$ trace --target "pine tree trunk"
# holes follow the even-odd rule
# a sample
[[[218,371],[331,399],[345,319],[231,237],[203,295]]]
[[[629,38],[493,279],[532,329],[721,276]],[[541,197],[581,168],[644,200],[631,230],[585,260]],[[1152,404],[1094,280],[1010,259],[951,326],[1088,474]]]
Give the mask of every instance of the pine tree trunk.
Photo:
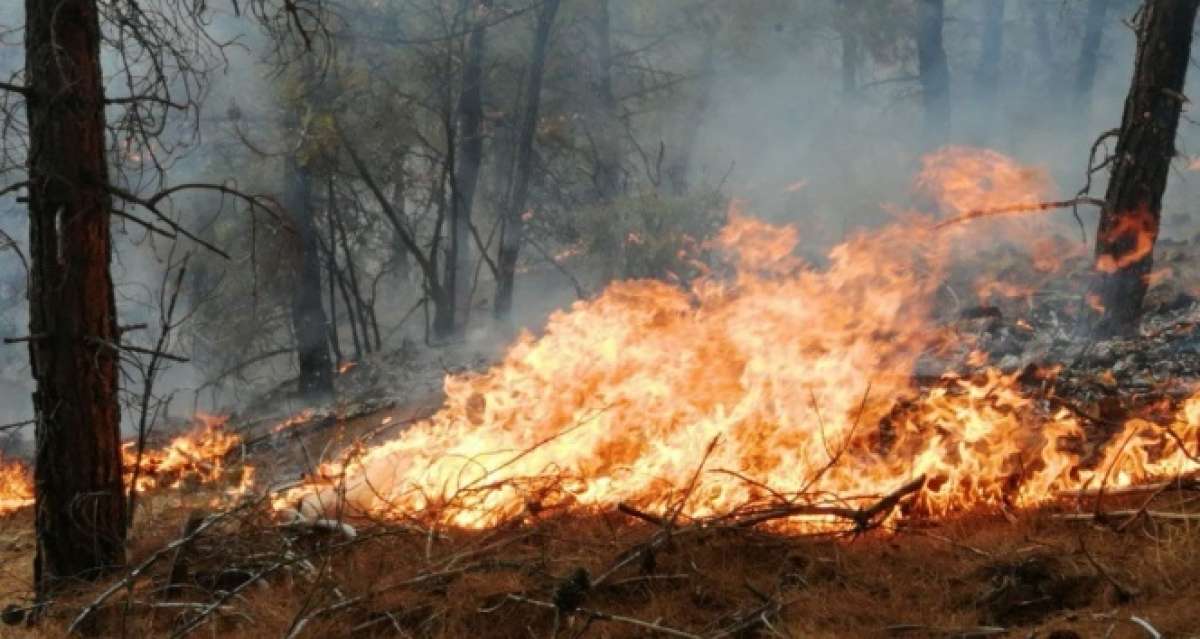
[[[45,599],[73,579],[94,579],[123,564],[127,509],[123,492],[116,345],[119,341],[111,273],[110,203],[105,147],[104,93],[100,59],[100,29],[96,0],[26,0],[26,78],[28,89],[31,284],[30,289],[30,356],[37,389],[33,397],[36,420],[35,495],[36,552],[34,574],[38,598]]]
[[[1097,232],[1095,252],[1095,279],[1091,295],[1092,306],[1103,307],[1096,329],[1099,335],[1127,334],[1136,330],[1153,263],[1153,248],[1158,234],[1162,200],[1172,159],[1175,153],[1174,143],[1183,101],[1183,91],[1189,60],[1193,28],[1200,0],[1148,0],[1142,9],[1137,26],[1137,52],[1132,83],[1126,102],[1119,136],[1114,153],[1113,167]]]
[[[299,370],[298,393],[304,398],[316,401],[322,401],[333,397],[333,369],[328,346],[329,325],[322,302],[320,254],[311,195],[312,177],[308,169],[299,163],[294,154],[289,154],[285,160],[282,204],[291,218],[298,246],[297,269],[292,289],[291,314]]]
[[[948,63],[943,43],[944,0],[918,0],[917,13],[917,40],[919,75],[922,88],[922,100],[926,143],[934,148],[948,141],[951,112]]]
[[[518,135],[518,147],[512,196],[506,208],[497,260],[498,278],[494,314],[498,319],[508,319],[511,313],[516,265],[523,234],[524,213],[526,208],[532,169],[533,147],[539,115],[540,99],[547,53],[552,28],[561,0],[546,0],[538,13],[537,26],[528,74],[525,99],[525,107]]]

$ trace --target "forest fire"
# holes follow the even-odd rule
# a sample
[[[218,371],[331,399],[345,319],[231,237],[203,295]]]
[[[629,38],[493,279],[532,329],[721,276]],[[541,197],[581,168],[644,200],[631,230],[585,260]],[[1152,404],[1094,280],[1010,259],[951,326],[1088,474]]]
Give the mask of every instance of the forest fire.
[[[161,487],[177,487],[187,480],[202,483],[215,482],[223,477],[225,468],[224,459],[241,441],[240,436],[225,429],[227,417],[198,413],[195,417],[197,425],[191,432],[177,437],[164,447],[144,451],[139,460],[135,442],[126,442],[122,447],[126,484],[136,481],[137,491],[142,492]]]
[[[226,479],[229,468],[225,458],[243,441],[239,435],[225,429],[227,417],[198,413],[195,418],[196,425],[190,432],[176,437],[163,447],[146,448],[139,457],[135,441],[125,442],[122,446],[125,485],[136,483],[137,492],[143,493],[162,488],[177,488],[191,483],[212,484]],[[0,459],[0,516],[33,504],[33,483],[30,469],[24,462]],[[233,492],[242,493],[249,489],[253,483],[254,467],[242,466],[237,469],[237,487]]]
[[[30,478],[29,470],[24,463],[0,458],[0,516],[1,516],[33,504],[33,487]]]
[[[1081,423],[1067,409],[1051,409],[1022,393],[1015,376],[989,370],[975,378],[946,377],[924,394],[911,379],[922,355],[970,348],[932,320],[939,277],[976,240],[963,226],[932,232],[929,218],[907,213],[902,222],[851,239],[829,251],[827,267],[815,268],[796,258],[797,230],[755,220],[734,211],[712,248],[725,254],[735,274],[705,276],[684,290],[651,280],[614,283],[600,296],[552,316],[543,337],[522,336],[499,365],[483,374],[447,377],[445,407],[395,439],[323,468],[318,482],[283,495],[276,504],[316,518],[342,508],[373,516],[419,516],[463,527],[484,527],[524,513],[630,505],[680,511],[693,517],[716,516],[758,505],[799,504],[866,505],[922,476],[929,480],[908,509],[933,516],[982,507],[1026,507],[1053,500],[1058,491],[1096,485],[1118,485],[1200,469],[1184,445],[1200,436],[1200,397],[1187,401],[1169,426],[1133,419],[1100,451],[1083,452]],[[1011,202],[1038,202],[1051,187],[1045,175],[993,152],[954,147],[928,158],[917,187],[952,216]],[[823,525],[820,519],[790,519],[784,526],[803,530]]]

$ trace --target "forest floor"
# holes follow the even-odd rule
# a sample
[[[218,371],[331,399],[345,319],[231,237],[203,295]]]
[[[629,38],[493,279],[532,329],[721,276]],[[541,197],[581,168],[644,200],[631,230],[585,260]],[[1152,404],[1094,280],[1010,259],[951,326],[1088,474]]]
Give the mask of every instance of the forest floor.
[[[127,570],[64,595],[42,609],[39,623],[28,625],[34,543],[30,508],[0,518],[0,637],[59,637],[71,627],[106,636],[543,638],[642,637],[899,637],[1200,638],[1200,478],[1185,477],[1149,490],[1067,496],[1037,509],[982,512],[932,519],[902,517],[897,523],[830,534],[799,534],[731,522],[690,520],[629,510],[563,513],[543,512],[483,531],[430,530],[418,522],[349,521],[350,526],[281,523],[264,498],[229,500],[226,484],[189,484],[144,495],[130,537],[129,566],[144,566],[133,579]],[[973,336],[992,362],[1011,373],[1052,362],[1064,363],[1057,392],[1100,423],[1124,418],[1193,390],[1200,379],[1200,305],[1187,283],[1200,281],[1194,241],[1162,244],[1158,263],[1175,269],[1175,277],[1153,289],[1143,335],[1129,340],[1081,341],[1070,334],[1071,317],[1080,312],[1074,270],[1041,277],[1019,256],[998,255],[994,262],[1016,280],[1035,283],[1028,295],[975,305],[962,305],[970,278],[948,283],[946,322]],[[482,339],[440,351],[406,348],[362,362],[339,378],[345,400],[336,411],[314,412],[284,431],[274,432],[289,404],[270,397],[230,421],[247,443],[229,463],[230,484],[248,463],[263,477],[286,478],[356,442],[389,436],[438,408],[440,379],[448,372],[481,369],[498,356],[497,340]],[[946,362],[928,361],[931,372],[954,367]]]

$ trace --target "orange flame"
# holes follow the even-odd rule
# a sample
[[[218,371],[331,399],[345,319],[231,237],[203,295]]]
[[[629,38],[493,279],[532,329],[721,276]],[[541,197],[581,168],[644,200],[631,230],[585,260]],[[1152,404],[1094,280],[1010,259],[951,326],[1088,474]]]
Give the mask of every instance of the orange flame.
[[[174,438],[166,447],[144,451],[139,463],[135,442],[127,442],[122,445],[122,452],[126,485],[133,481],[134,469],[137,468],[136,491],[143,492],[160,487],[179,487],[185,480],[209,483],[220,480],[225,470],[225,458],[242,440],[237,434],[225,430],[227,417],[198,413],[196,417],[197,426],[192,432]]]
[[[1106,233],[1103,239],[1109,243],[1128,242],[1129,248],[1118,255],[1104,254],[1097,256],[1095,267],[1101,273],[1111,274],[1135,264],[1152,252],[1157,234],[1157,223],[1147,208],[1143,207],[1134,213],[1120,216],[1115,226]]]
[[[0,516],[2,516],[29,505],[33,504],[33,486],[28,468],[25,464],[19,461],[0,458]]]
[[[714,515],[774,497],[799,500],[827,494],[851,505],[890,492],[922,474],[931,479],[918,500],[923,512],[941,514],[986,505],[1037,505],[1064,489],[1086,484],[1111,467],[1111,481],[1123,482],[1197,466],[1182,448],[1155,456],[1147,445],[1104,452],[1098,466],[1064,443],[1083,439],[1081,426],[1067,410],[1048,414],[1020,391],[1016,377],[991,370],[978,379],[945,378],[944,384],[922,396],[910,381],[918,356],[948,344],[931,317],[932,298],[952,250],[948,234],[929,233],[925,224],[897,224],[835,246],[824,269],[810,267],[794,255],[799,232],[742,216],[734,205],[728,224],[714,243],[737,269],[733,278],[701,277],[687,291],[655,281],[617,282],[598,297],[552,316],[541,339],[523,335],[500,364],[485,373],[446,378],[446,404],[437,414],[389,441],[325,465],[311,484],[281,495],[275,505],[317,518],[339,508],[374,516],[424,516],[463,527],[478,527],[549,508],[605,508],[624,501],[649,508],[673,503],[704,464],[684,511],[694,516]],[[1047,186],[1041,172],[1022,168],[999,154],[953,148],[930,159],[917,183],[953,211],[987,206],[1002,196],[1030,202]],[[1177,423],[1194,438],[1196,421],[1189,412]],[[970,178],[972,169],[987,169],[988,179]],[[1146,441],[1147,424],[1130,424]]]

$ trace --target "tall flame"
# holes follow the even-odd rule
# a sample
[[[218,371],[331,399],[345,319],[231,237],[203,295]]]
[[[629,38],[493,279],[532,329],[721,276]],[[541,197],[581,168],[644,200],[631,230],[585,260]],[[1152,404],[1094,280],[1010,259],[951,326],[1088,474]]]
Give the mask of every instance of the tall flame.
[[[499,365],[481,374],[447,377],[444,408],[394,439],[325,466],[312,483],[279,497],[277,507],[297,507],[310,518],[343,509],[375,516],[430,516],[461,527],[486,526],[524,512],[554,507],[591,508],[617,504],[664,505],[693,485],[685,511],[695,516],[721,513],[764,498],[834,495],[846,502],[886,494],[920,474],[931,478],[919,501],[927,512],[942,513],[989,504],[1031,505],[1105,474],[1115,483],[1199,467],[1183,446],[1164,447],[1162,429],[1131,421],[1138,443],[1106,450],[1098,463],[1083,458],[1081,424],[1067,411],[1048,412],[1021,393],[1016,379],[991,370],[977,379],[952,379],[922,396],[910,381],[919,356],[953,344],[931,319],[932,297],[959,233],[930,233],[928,220],[918,217],[851,239],[829,251],[827,267],[813,268],[794,256],[799,232],[745,217],[735,209],[714,245],[728,254],[736,274],[701,278],[687,291],[655,281],[618,281],[597,297],[552,316],[542,337],[522,336]],[[1023,170],[999,153],[954,148],[930,160],[917,183],[954,213],[999,200],[1034,201],[1048,188],[1037,171]],[[1200,399],[1188,404],[1175,425],[1183,441],[1196,440]]]

